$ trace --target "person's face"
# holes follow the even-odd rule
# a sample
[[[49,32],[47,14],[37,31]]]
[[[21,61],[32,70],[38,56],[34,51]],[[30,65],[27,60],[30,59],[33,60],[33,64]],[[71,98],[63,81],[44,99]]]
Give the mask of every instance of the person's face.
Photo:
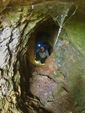
[[[46,49],[43,47],[41,47],[41,50],[44,51]]]

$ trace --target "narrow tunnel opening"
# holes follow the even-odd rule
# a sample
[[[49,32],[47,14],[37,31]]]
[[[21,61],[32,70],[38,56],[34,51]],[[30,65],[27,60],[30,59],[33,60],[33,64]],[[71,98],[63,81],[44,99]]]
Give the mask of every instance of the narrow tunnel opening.
[[[49,57],[52,51],[52,48],[50,44],[49,45],[49,40],[51,36],[47,33],[45,32],[38,32],[36,36],[36,38],[34,46],[34,53],[35,59],[35,63],[42,64],[44,64],[46,59]]]
[[[22,110],[27,110],[26,112],[30,111],[26,108],[27,103],[29,106],[30,102],[32,104],[30,106],[38,110],[39,113],[40,113],[41,110],[41,113],[52,113],[47,110],[48,109],[43,109],[43,107],[39,107],[38,109],[37,105],[42,106],[46,104],[49,104],[50,100],[52,102],[54,98],[53,94],[56,94],[57,90],[57,84],[56,80],[58,80],[57,76],[58,77],[60,76],[59,80],[62,81],[64,78],[65,77],[61,74],[63,73],[57,72],[56,68],[57,69],[54,65],[53,57],[54,43],[59,30],[59,26],[54,22],[52,18],[48,18],[48,19],[42,22],[43,23],[38,23],[34,29],[32,30],[34,31],[31,35],[28,41],[28,47],[26,52],[27,53],[23,55],[23,57],[20,62],[20,71],[21,79],[20,83],[21,87],[21,95],[22,99],[25,103],[19,103],[22,104],[21,106],[20,106]],[[48,50],[49,52],[49,56],[46,60],[44,65],[37,64],[35,61],[35,54],[37,49],[36,49],[38,44],[43,44],[49,46]],[[59,41],[58,46],[60,47],[62,42],[64,44],[65,43],[69,41],[66,40],[67,36],[66,32],[63,28],[62,31],[59,37]],[[63,59],[64,61],[63,54],[59,54],[62,61]],[[34,106],[34,103],[32,103],[36,100],[38,104]],[[23,105],[24,104],[24,108],[22,108]],[[64,41],[64,43],[63,42],[60,41]],[[57,64],[56,61],[55,63]],[[70,43],[66,43],[68,44]]]
[[[44,79],[43,84],[44,85],[46,81],[47,83],[47,85],[52,82],[53,85],[53,82],[49,79],[53,79],[51,77],[52,74],[55,74],[55,70],[56,70],[54,66],[53,55],[53,50],[54,44],[59,28],[59,26],[54,22],[52,18],[49,18],[45,20],[41,23],[38,23],[34,29],[34,32],[32,33],[30,38],[29,38],[27,51],[25,55],[23,57],[20,62],[21,62],[20,66],[21,84],[21,96],[24,101],[27,101],[29,97],[35,98],[39,100],[38,96],[36,96],[36,94],[33,94],[32,88],[35,83],[36,85],[36,82],[38,78],[36,78],[38,74],[39,75],[39,79],[43,79],[42,80]],[[44,46],[48,46],[49,56],[45,61],[45,65],[39,64],[38,65],[35,61],[35,54],[37,49],[37,45],[40,44],[44,44]],[[43,82],[41,80],[39,81]],[[23,63],[22,61],[23,58]],[[34,92],[36,93],[36,91]],[[47,78],[44,78],[45,77]],[[36,87],[37,89],[37,86]],[[55,87],[56,89],[56,86]]]
[[[53,47],[56,36],[59,28],[58,24],[57,26],[56,24],[53,20],[52,18],[48,18],[47,20],[43,21],[43,22],[38,24],[35,29],[35,30],[32,34],[29,40],[27,54],[28,61],[32,64],[33,64],[37,65],[36,58],[38,51],[41,51],[42,46],[43,46],[45,51],[48,52],[44,61],[44,65],[46,61],[49,57],[49,55],[50,57],[53,51]],[[38,60],[41,60],[39,58],[41,57],[39,57]],[[39,62],[38,64],[40,64]],[[42,62],[41,64],[43,64]]]
[[[25,94],[28,93],[30,94],[30,91],[27,90],[31,88],[28,87],[30,87],[29,78],[32,77],[34,72],[38,72],[37,73],[50,76],[53,73],[55,73],[55,71],[53,59],[53,48],[55,39],[59,29],[59,26],[57,25],[56,24],[53,20],[52,18],[49,18],[40,23],[38,23],[34,29],[34,32],[32,33],[30,38],[29,38],[27,51],[25,55],[24,53],[24,55],[20,62],[20,67],[21,83],[22,96],[23,98]],[[46,65],[41,65],[36,63],[35,60],[35,53],[37,49],[36,49],[38,44],[43,44],[50,47],[48,49],[49,53],[49,57],[46,59],[45,64]]]

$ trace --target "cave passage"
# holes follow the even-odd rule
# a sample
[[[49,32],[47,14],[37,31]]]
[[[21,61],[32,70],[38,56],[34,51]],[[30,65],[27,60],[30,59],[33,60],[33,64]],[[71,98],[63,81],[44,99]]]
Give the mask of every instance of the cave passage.
[[[44,23],[39,23],[36,27],[29,40],[28,48],[27,53],[28,61],[33,64],[36,64],[35,60],[37,51],[39,50],[41,45],[44,46],[45,50],[46,48],[49,54],[49,57],[53,51],[53,47],[57,32],[58,32],[59,26],[56,25],[52,18],[48,18],[48,19],[43,22]]]
[[[34,48],[35,62],[39,64],[42,63],[40,64],[44,64],[46,59],[50,56],[52,48],[48,43],[49,38],[50,40],[50,35],[47,33],[42,32],[38,32],[36,36],[36,38]],[[48,39],[48,40],[47,41],[47,39]]]
[[[28,42],[28,46],[26,54],[25,53],[22,60],[21,58],[20,65],[20,69],[21,79],[21,83],[22,97],[24,96],[24,92],[28,94],[27,92],[31,92],[27,90],[31,88],[28,87],[30,87],[29,78],[31,78],[33,75],[33,73],[38,72],[39,74],[46,75],[50,76],[53,72],[54,75],[55,71],[53,59],[53,52],[54,42],[59,29],[59,27],[54,21],[51,17],[47,19],[46,19],[43,21],[37,24],[33,30],[32,34],[31,34],[29,39]],[[37,44],[43,44],[49,46],[49,50],[48,48],[49,53],[49,57],[46,59],[45,64],[46,65],[38,64],[35,62],[35,54],[37,46]]]
[[[35,82],[34,81],[32,84],[31,79],[36,79],[37,81],[36,77],[38,74],[41,75],[40,78],[41,79],[45,80],[46,79],[48,81],[47,84],[48,86],[48,82],[50,84],[49,82],[53,82],[52,83],[54,82],[49,79],[49,75],[50,77],[53,72],[54,75],[55,71],[53,59],[53,48],[55,39],[59,29],[59,26],[56,25],[52,18],[48,18],[48,19],[41,23],[40,24],[39,22],[33,30],[34,31],[31,35],[29,39],[27,52],[26,53],[23,58],[24,58],[23,61],[21,60],[20,72],[21,76],[21,95],[24,100],[26,96],[30,96],[37,95],[32,93],[31,89],[36,89],[31,87],[33,86]],[[35,61],[35,53],[37,49],[36,49],[38,44],[43,44],[50,47],[48,49],[49,53],[49,57],[47,58],[44,66],[41,64],[37,64]],[[43,76],[44,75],[45,76],[46,74],[46,78],[44,79]],[[49,87],[51,88],[50,85]],[[35,73],[36,72],[38,73]],[[36,78],[33,78],[34,77]],[[55,87],[56,89],[56,86]],[[49,90],[50,92],[50,89]]]
[[[61,110],[61,105],[57,103],[56,96],[58,89],[58,83],[60,86],[60,84],[64,86],[61,90],[62,90],[62,92],[66,94],[64,98],[69,98],[67,97],[71,95],[66,93],[68,93],[69,92],[68,87],[63,83],[64,81],[64,76],[60,71],[61,67],[56,68],[54,63],[58,64],[57,63],[53,61],[53,53],[56,52],[52,50],[56,49],[52,47],[54,47],[54,43],[59,30],[59,26],[56,24],[55,23],[52,18],[48,18],[48,19],[42,22],[37,24],[35,28],[33,30],[32,34],[31,34],[29,39],[27,52],[24,56],[24,58],[23,62],[21,61],[20,73],[21,77],[21,98],[22,96],[23,100],[28,101],[28,105],[31,101],[31,103],[35,101],[36,98],[37,102],[40,102],[40,104],[36,104],[36,109],[37,107],[37,105],[41,105],[48,106],[48,108],[50,108],[49,105],[54,108],[49,109],[53,111],[55,106],[55,110],[56,112],[58,107],[59,110]],[[49,57],[46,59],[44,67],[42,64],[37,64],[35,61],[35,57],[37,49],[37,46],[43,45],[42,44],[50,47],[48,49],[49,53]],[[63,52],[64,48],[68,48],[69,44],[68,40],[66,40],[67,36],[67,35],[64,29],[63,28],[59,38],[60,39],[58,43],[57,47],[61,47],[58,49],[63,49],[59,51],[59,54],[57,52],[56,55],[59,55],[59,60],[64,61],[64,56],[65,54]],[[42,108],[38,108],[39,112],[39,113],[47,113],[47,110],[46,112],[42,112],[44,111]],[[69,105],[71,104],[67,105],[67,100],[65,100],[66,105],[70,110]],[[63,103],[63,98],[62,96],[62,99],[58,100],[59,101]],[[70,105],[74,105],[73,99],[72,101],[73,104]],[[68,99],[68,103],[72,103],[69,101]],[[34,107],[33,103],[31,106]],[[59,97],[60,95],[61,91],[60,93],[59,91]],[[41,109],[43,111],[41,112],[40,111]],[[50,105],[52,104],[53,106]],[[25,56],[26,54],[26,58]],[[30,98],[30,102],[29,100]],[[57,104],[57,108],[56,107]],[[31,99],[32,98],[34,99]],[[64,107],[63,108],[64,110]]]

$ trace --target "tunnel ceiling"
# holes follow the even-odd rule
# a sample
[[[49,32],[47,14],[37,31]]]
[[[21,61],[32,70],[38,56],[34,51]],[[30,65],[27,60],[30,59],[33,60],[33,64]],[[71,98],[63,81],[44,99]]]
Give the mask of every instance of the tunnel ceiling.
[[[39,3],[43,3],[48,2],[56,1],[56,4],[60,2],[67,3],[74,3],[74,4],[79,6],[81,12],[84,13],[85,7],[85,1],[83,0],[68,0],[70,1],[64,0],[28,0],[30,1],[26,0],[17,0],[19,1],[15,0],[0,0],[0,12],[4,12],[2,11],[8,7],[12,7],[19,6],[24,7],[22,6],[34,5]]]
[[[1,0],[0,3],[2,3],[2,8],[3,6],[3,4],[8,5],[17,5],[15,4],[19,5],[23,5],[21,6],[33,4],[40,3],[48,1],[50,2],[51,1],[55,1],[60,2],[58,1],[65,2],[72,2],[76,3],[80,5],[80,3],[83,4],[83,7],[85,2],[84,0],[76,0],[78,1],[74,0],[68,0],[70,1],[64,0],[28,0],[30,1],[26,0],[17,0],[19,1],[15,0]]]

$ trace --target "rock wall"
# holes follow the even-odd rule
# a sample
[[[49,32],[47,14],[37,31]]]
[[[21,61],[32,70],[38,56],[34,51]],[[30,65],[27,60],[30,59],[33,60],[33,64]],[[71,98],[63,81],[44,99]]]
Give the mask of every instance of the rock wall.
[[[65,80],[67,84],[67,86],[69,86],[71,92],[73,96],[73,97],[76,101],[77,102],[76,109],[75,113],[83,113],[85,112],[84,109],[84,97],[85,89],[84,85],[83,85],[85,81],[85,76],[84,78],[85,72],[84,68],[85,66],[85,51],[84,47],[85,48],[83,44],[85,40],[84,37],[85,33],[84,32],[85,22],[83,21],[84,17],[84,16],[81,12],[81,17],[80,17],[78,12],[76,12],[75,16],[74,16],[70,19],[68,21],[65,25],[64,28],[65,31],[62,30],[61,35],[60,33],[59,39],[55,47],[55,54],[54,56],[56,68],[60,67],[60,72],[64,74]],[[65,32],[66,30],[66,34]]]
[[[32,103],[31,102],[32,109],[30,110],[29,106],[27,108],[27,103],[19,105],[24,102],[23,101],[25,98],[28,93],[29,95],[29,88],[30,84],[28,82],[31,75],[31,70],[29,66],[29,62],[27,60],[27,54],[26,54],[28,46],[29,39],[36,28],[36,26],[40,24],[49,18],[49,17],[53,19],[55,23],[59,26],[64,24],[63,23],[66,16],[70,17],[68,14],[69,10],[72,5],[72,3],[54,2],[50,2],[42,3],[34,5],[30,5],[26,7],[14,6],[5,8],[0,16],[0,68],[0,112],[3,113],[17,113],[25,112],[27,113],[29,111],[30,113],[34,112],[50,112],[49,109],[46,111],[45,107],[40,106],[39,108],[41,108],[39,110],[34,110],[33,108],[35,104],[37,109],[38,109],[37,106],[42,104],[40,104],[36,105],[37,102],[41,102],[39,100],[34,104]],[[55,66],[60,67],[60,71],[65,77],[67,86],[69,87],[72,93],[72,94],[78,105],[76,113],[84,113],[84,99],[83,101],[84,95],[84,87],[80,88],[76,87],[78,85],[76,84],[81,84],[83,87],[84,81],[84,73],[85,75],[84,66],[84,57],[85,53],[84,46],[84,31],[83,33],[84,26],[83,28],[84,23],[84,19],[79,18],[79,21],[77,19],[77,23],[79,22],[79,25],[74,33],[74,29],[77,27],[75,26],[74,28],[74,24],[78,16],[78,15],[71,20],[67,19],[68,21],[63,28],[65,32],[62,30],[57,44],[54,49],[55,51],[56,49],[54,58],[55,62]],[[28,97],[29,105],[30,103],[32,99]],[[20,108],[25,108],[25,106],[27,111],[24,111]],[[63,95],[61,90],[61,93],[59,93],[59,98],[61,94],[62,95]],[[81,35],[80,36],[78,31],[81,31]],[[75,83],[76,79],[81,80],[77,82],[76,81]],[[65,111],[65,113],[66,113],[71,112],[69,111]],[[57,108],[61,106],[58,104]],[[6,5],[8,5],[9,1],[8,1]],[[77,94],[78,90],[80,92]],[[56,105],[56,102],[53,103]],[[54,111],[51,112],[55,113]],[[46,79],[48,79],[47,76]],[[48,97],[47,100],[49,100]],[[55,110],[56,112],[56,107]],[[82,31],[81,30],[82,27]]]

